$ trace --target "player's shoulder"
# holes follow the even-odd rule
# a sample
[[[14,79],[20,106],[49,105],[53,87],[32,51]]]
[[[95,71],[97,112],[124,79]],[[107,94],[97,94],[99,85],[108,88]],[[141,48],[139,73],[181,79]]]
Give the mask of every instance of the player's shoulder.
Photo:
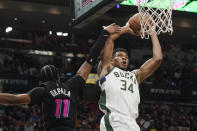
[[[108,64],[103,67],[97,70],[97,71],[99,78],[105,77],[106,76],[112,71],[114,67],[113,68],[112,64]]]
[[[135,69],[131,71],[135,76],[137,80],[139,86],[139,83],[140,79],[138,73],[139,69]]]
[[[112,65],[111,64],[108,68],[108,72],[112,72],[113,70],[117,68],[118,67],[116,67]]]
[[[135,69],[129,72],[136,74],[134,75],[136,75],[138,71],[138,69]]]
[[[75,75],[66,81],[70,82],[69,81],[75,82],[73,81],[79,81],[77,82],[82,81],[86,81],[82,78],[83,77],[78,74]]]
[[[116,67],[112,65],[110,65],[107,69],[107,71],[105,75],[106,77],[108,75],[116,69],[118,67]]]
[[[138,69],[135,69],[129,72],[133,73],[137,78],[138,70]]]
[[[44,94],[45,92],[45,87],[39,86],[40,87],[35,87],[29,91],[26,93],[31,96],[39,94]]]
[[[85,80],[78,74],[75,75],[69,79],[64,83],[62,84],[69,86],[71,86],[74,85],[72,86],[80,84],[82,85],[85,85]]]
[[[32,88],[35,90],[43,90],[41,91],[45,90],[45,87],[44,86],[39,86]]]

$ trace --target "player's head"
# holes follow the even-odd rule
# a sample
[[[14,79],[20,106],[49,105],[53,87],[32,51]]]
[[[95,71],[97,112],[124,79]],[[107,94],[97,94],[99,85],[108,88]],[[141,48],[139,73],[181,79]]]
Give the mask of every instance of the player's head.
[[[118,48],[113,51],[112,60],[112,65],[119,68],[123,69],[127,69],[128,67],[129,62],[128,57],[128,53],[126,49],[120,48]]]
[[[53,65],[46,65],[42,67],[41,70],[40,74],[41,78],[41,82],[44,82],[54,80],[59,81],[60,80],[60,76],[57,68]]]

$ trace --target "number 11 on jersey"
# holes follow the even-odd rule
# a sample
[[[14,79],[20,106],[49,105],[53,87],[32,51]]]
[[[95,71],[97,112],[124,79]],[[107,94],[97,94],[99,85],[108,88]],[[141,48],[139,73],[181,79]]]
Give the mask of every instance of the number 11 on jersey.
[[[55,116],[56,118],[60,118],[61,116],[62,114],[63,116],[65,118],[67,118],[69,116],[69,112],[70,102],[68,99],[62,99],[64,100],[60,99],[56,99],[55,102],[56,100],[56,109]],[[62,108],[63,105],[65,107]],[[63,109],[63,113],[62,113],[62,109]],[[64,102],[64,105],[63,104]]]

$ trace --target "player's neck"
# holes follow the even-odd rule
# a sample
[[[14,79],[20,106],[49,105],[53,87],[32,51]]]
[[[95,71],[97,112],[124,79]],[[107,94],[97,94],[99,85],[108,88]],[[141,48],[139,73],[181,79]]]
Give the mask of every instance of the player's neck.
[[[120,70],[128,71],[128,68],[124,69],[126,68],[116,67],[117,68],[122,69]]]

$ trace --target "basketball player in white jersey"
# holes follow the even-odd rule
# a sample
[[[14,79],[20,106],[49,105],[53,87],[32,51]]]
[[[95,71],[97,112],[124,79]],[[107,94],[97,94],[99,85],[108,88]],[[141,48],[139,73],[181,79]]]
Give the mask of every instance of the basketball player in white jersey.
[[[153,57],[148,60],[138,69],[132,71],[128,71],[127,69],[129,62],[127,51],[124,49],[118,49],[114,51],[114,40],[118,38],[122,34],[126,32],[133,34],[133,31],[130,29],[128,24],[122,28],[121,33],[112,35],[106,41],[98,68],[98,72],[100,79],[99,84],[101,88],[102,92],[100,97],[99,104],[100,109],[105,113],[101,120],[100,127],[100,131],[140,131],[140,129],[136,122],[136,118],[138,117],[138,106],[140,102],[139,87],[140,83],[151,75],[160,65],[163,59],[161,47],[158,39],[156,34],[151,35],[153,50]]]

